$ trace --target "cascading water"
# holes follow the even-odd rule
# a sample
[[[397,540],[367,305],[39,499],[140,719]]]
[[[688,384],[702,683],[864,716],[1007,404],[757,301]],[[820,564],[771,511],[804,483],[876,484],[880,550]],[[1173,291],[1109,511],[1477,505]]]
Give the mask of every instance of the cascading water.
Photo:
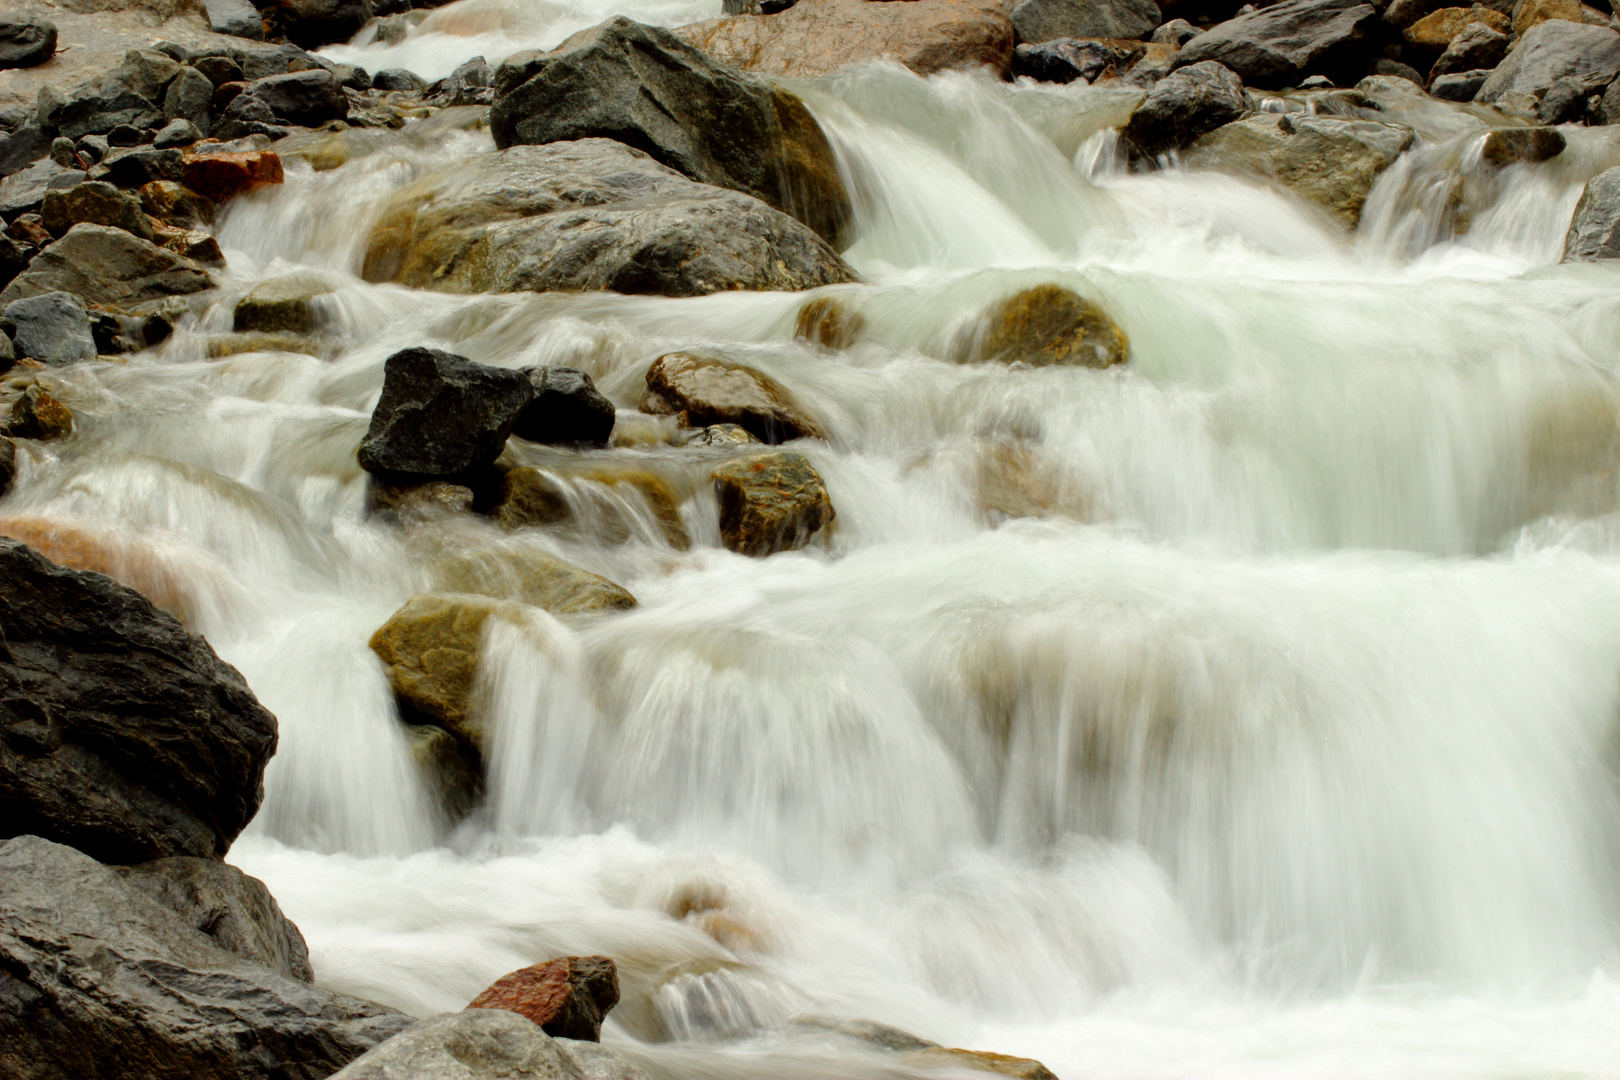
[[[799,87],[830,134],[856,200],[861,239],[848,254],[868,283],[823,289],[864,322],[856,344],[837,353],[793,338],[802,294],[450,296],[364,283],[355,275],[379,197],[490,142],[455,109],[396,133],[345,134],[346,164],[320,173],[291,158],[286,185],[237,200],[218,232],[231,266],[220,301],[156,351],[59,375],[86,425],[73,443],[34,445],[0,514],[6,532],[83,545],[205,633],[282,722],[262,813],[230,858],[266,881],[307,937],[321,982],[420,1014],[458,1008],[501,973],[555,954],[604,952],[618,960],[626,991],[605,1035],[657,1077],[909,1076],[923,1073],[826,1026],[877,1021],[946,1043],[1039,1057],[1063,1077],[1620,1077],[1620,966],[1620,279],[1608,267],[1555,265],[1580,183],[1620,154],[1592,134],[1554,164],[1480,173],[1477,123],[1457,109],[1426,117],[1422,143],[1380,179],[1353,247],[1276,189],[1209,173],[1121,174],[1109,139],[1134,99],[1108,87],[1015,85],[873,65]],[[598,528],[505,532],[481,519],[398,530],[366,517],[366,478],[353,459],[391,352],[424,343],[499,366],[573,364],[617,401],[629,440],[608,452],[525,449]],[[624,584],[641,606],[606,618],[489,623],[478,690],[493,730],[485,805],[452,830],[419,779],[369,634],[433,581],[441,558],[505,548],[548,550]],[[789,385],[830,434],[803,449],[826,479],[838,521],[809,551],[752,561],[719,548],[707,451],[671,445],[665,421],[631,417],[650,360],[673,349],[713,349]],[[1052,281],[1097,300],[1131,335],[1132,363],[1108,371],[956,364],[958,344],[988,300]],[[609,9],[461,0],[386,41],[332,49],[341,59],[441,76],[469,56],[551,45]],[[323,356],[265,351],[210,358],[236,299],[261,281],[294,274],[322,284]],[[653,475],[678,500],[675,523],[637,489],[597,467]],[[696,4],[652,2],[627,14],[669,24],[709,15]]]

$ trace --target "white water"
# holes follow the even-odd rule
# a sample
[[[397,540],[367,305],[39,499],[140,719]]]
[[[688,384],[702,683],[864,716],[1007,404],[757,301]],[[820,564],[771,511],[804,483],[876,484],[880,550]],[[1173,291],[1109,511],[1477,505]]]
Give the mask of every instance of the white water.
[[[57,377],[81,420],[75,441],[32,447],[0,527],[57,531],[187,616],[282,721],[263,811],[231,859],[264,879],[308,937],[320,981],[422,1014],[458,1008],[501,973],[551,955],[601,951],[618,959],[627,993],[604,1036],[659,1077],[937,1076],[798,1019],[878,1020],[948,1044],[1039,1057],[1063,1078],[1620,1077],[1620,439],[1620,274],[1555,264],[1573,198],[1615,151],[1583,132],[1560,160],[1484,178],[1468,114],[1426,117],[1426,143],[1382,180],[1353,246],[1279,191],[1210,173],[1125,176],[1110,168],[1107,130],[1131,103],[1107,88],[1003,86],[965,74],[922,80],[882,64],[803,87],[838,147],[857,198],[862,238],[849,255],[870,283],[826,290],[862,314],[866,333],[838,354],[791,339],[801,295],[455,297],[359,283],[353,272],[380,196],[489,142],[443,121],[368,140],[374,151],[325,174],[292,162],[285,187],[237,201],[219,231],[233,268],[222,301],[154,353]],[[503,366],[567,362],[590,372],[643,442],[590,455],[528,450],[556,470],[617,461],[662,475],[681,498],[691,549],[672,549],[635,499],[597,490],[640,521],[621,542],[467,522],[403,532],[364,519],[365,481],[353,459],[391,351],[424,342]],[[484,656],[495,737],[488,807],[450,834],[419,783],[368,635],[410,596],[430,586],[437,554],[505,545],[544,547],[622,582],[642,606],[607,618],[495,627]],[[811,550],[752,561],[720,550],[705,480],[714,452],[668,446],[662,424],[631,419],[651,359],[679,348],[715,349],[791,386],[831,434],[804,449],[826,478],[839,519]],[[1045,280],[1067,284],[1101,303],[1131,335],[1131,364],[1107,372],[952,364],[953,342],[989,300]],[[292,272],[324,274],[333,324],[323,359],[279,352],[205,359],[236,298],[261,279]],[[432,18],[506,12],[503,48],[552,43],[604,14],[464,0]],[[1457,169],[1481,179],[1470,230],[1457,236],[1427,194]],[[446,69],[490,45],[423,25],[404,47]],[[706,14],[668,6],[635,13],[670,23]]]

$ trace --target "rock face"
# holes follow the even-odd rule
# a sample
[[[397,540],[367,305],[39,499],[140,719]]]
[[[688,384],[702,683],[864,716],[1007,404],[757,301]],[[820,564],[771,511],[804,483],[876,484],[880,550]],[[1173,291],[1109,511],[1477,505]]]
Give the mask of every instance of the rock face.
[[[93,303],[116,308],[148,300],[198,292],[213,287],[212,279],[198,263],[114,227],[78,223],[64,237],[44,250],[0,294],[0,303],[53,291],[71,292]]]
[[[118,868],[126,883],[177,914],[220,948],[302,982],[314,981],[306,944],[298,928],[286,918],[264,883],[223,862],[192,857],[174,857]]]
[[[0,828],[7,837],[31,833],[66,842],[104,861],[129,863],[177,855],[220,858],[255,813],[262,797],[263,770],[276,745],[276,719],[258,704],[236,670],[219,660],[207,644],[135,592],[102,575],[59,568],[19,542],[0,539],[0,623],[6,630],[0,654]]]
[[[1332,212],[1345,225],[1353,231],[1376,177],[1414,142],[1413,130],[1400,125],[1322,115],[1258,114],[1219,129],[1197,141],[1184,158],[1189,167],[1215,169],[1270,177]]]
[[[0,68],[6,69],[36,66],[50,59],[55,53],[58,35],[57,27],[45,18],[16,14],[8,14],[0,18]]]
[[[1584,107],[1586,97],[1612,83],[1620,72],[1620,34],[1609,28],[1552,20],[1531,27],[1481,87],[1476,100],[1549,124],[1558,123]]]
[[[468,1009],[497,1009],[515,1013],[540,1026],[551,1037],[598,1042],[603,1018],[621,999],[615,961],[605,956],[560,957],[513,972],[496,981],[469,1004]]]
[[[330,1080],[579,1080],[648,1080],[647,1075],[614,1052],[598,1045],[550,1039],[538,1026],[514,1013],[496,1009],[472,1009],[424,1020],[372,1050],[334,1075]]]
[[[1605,170],[1588,181],[1577,205],[1566,238],[1563,261],[1599,261],[1620,258],[1620,166]]]
[[[25,836],[0,844],[0,1049],[0,1076],[29,1080],[319,1080],[410,1024],[410,1018],[376,1004],[322,991],[225,950],[183,918],[86,854],[38,837]]]
[[[828,245],[801,223],[746,195],[693,182],[636,150],[605,138],[521,147],[477,155],[425,178],[392,196],[370,238],[363,266],[364,278],[453,292],[572,291],[606,289],[622,293],[691,296],[727,290],[797,290],[856,280],[856,275]]]
[[[716,63],[668,31],[617,18],[574,35],[553,51],[522,53],[507,60],[497,71],[490,123],[498,147],[608,137],[629,145],[696,181],[747,193],[799,220],[836,247],[847,246],[854,214],[831,148],[813,117],[798,98],[756,76]]]
[[[585,444],[605,446],[611,436],[616,417],[616,410],[612,402],[598,391],[589,376],[581,370],[558,366],[526,369],[535,396],[518,415],[511,434],[535,442],[554,444]]]
[[[481,365],[439,350],[412,347],[394,354],[386,361],[382,393],[358,452],[360,465],[371,472],[399,474],[425,478],[457,476],[492,463],[501,452],[519,413],[530,403],[533,392],[529,379],[521,372]]]
[[[646,376],[647,391],[641,403],[642,410],[657,415],[675,415],[683,428],[704,427],[714,424],[737,424],[765,443],[775,444],[802,437],[825,438],[824,432],[782,384],[760,372],[710,355],[682,352],[661,356],[649,369]]]
[[[802,0],[775,15],[736,15],[680,27],[678,35],[721,63],[764,74],[811,78],[830,73],[850,64],[880,59],[891,59],[924,76],[950,68],[990,67],[999,76],[1009,71],[1015,40],[1014,30],[1000,0],[910,0],[904,3],[873,3],[868,0]]]
[[[1161,22],[1160,8],[1151,0],[1019,0],[1009,11],[1019,43],[1039,43],[1061,38],[1145,39]]]
[[[820,528],[835,518],[835,512],[820,475],[801,453],[780,450],[733,459],[715,469],[711,476],[719,503],[722,542],[731,551],[760,558],[778,551],[803,548]]]
[[[1239,118],[1247,109],[1248,101],[1242,82],[1235,73],[1215,61],[1203,61],[1177,70],[1159,81],[1130,117],[1123,130],[1124,137],[1145,154],[1154,156],[1185,146],[1200,136]]]
[[[1121,328],[1099,307],[1070,290],[1055,284],[1030,287],[990,306],[958,344],[957,357],[961,362],[1020,362],[1033,366],[1069,365],[1102,368],[1125,362],[1129,357],[1129,342]]]
[[[76,296],[65,292],[52,292],[11,302],[5,309],[5,317],[16,325],[13,337],[16,350],[20,355],[35,359],[49,366],[62,366],[95,358],[97,354],[87,311]]]
[[[1286,0],[1220,24],[1188,42],[1174,62],[1180,67],[1208,60],[1218,61],[1235,72],[1249,85],[1269,87],[1292,85],[1307,73],[1325,73],[1331,76],[1341,68],[1356,68],[1367,56],[1364,44],[1379,18],[1378,9],[1369,3],[1352,0]],[[1334,80],[1342,85],[1354,81],[1341,75]]]

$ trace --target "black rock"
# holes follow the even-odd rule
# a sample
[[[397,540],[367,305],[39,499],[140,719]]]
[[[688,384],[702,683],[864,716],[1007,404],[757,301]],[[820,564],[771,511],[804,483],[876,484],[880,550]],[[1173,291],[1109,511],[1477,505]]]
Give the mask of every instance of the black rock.
[[[379,70],[372,78],[372,88],[381,91],[395,91],[418,92],[426,88],[428,82],[409,70],[400,68]]]
[[[9,236],[0,235],[0,288],[10,283],[16,276],[24,271],[37,251],[34,246]],[[9,370],[14,359],[10,339],[6,338],[0,346],[0,370]],[[0,333],[0,338],[6,337]]]
[[[79,298],[70,293],[58,291],[14,301],[5,307],[5,317],[14,324],[13,338],[16,352],[50,366],[63,366],[95,358],[98,351],[92,334],[89,315]]]
[[[1178,67],[1215,60],[1233,71],[1249,85],[1265,87],[1293,86],[1306,74],[1325,74],[1341,85],[1352,85],[1365,69],[1373,46],[1372,32],[1379,21],[1379,9],[1364,0],[1286,0],[1214,26],[1187,43],[1173,62]]]
[[[110,130],[106,135],[109,146],[122,149],[140,146],[143,142],[143,130],[129,124],[119,124]]]
[[[260,6],[270,7],[282,31],[288,40],[305,49],[315,49],[322,46],[346,42],[362,29],[375,13],[374,0],[270,0]]]
[[[192,59],[192,67],[209,79],[212,86],[216,88],[226,83],[244,81],[246,77],[242,65],[229,56],[203,56]]]
[[[1429,87],[1429,93],[1436,99],[1455,102],[1472,102],[1491,73],[1491,70],[1480,69],[1469,71],[1451,73],[1435,77]]]
[[[70,847],[29,835],[0,844],[0,1075],[17,1080],[320,1080],[411,1024],[413,1019],[378,1004],[319,989],[222,948],[185,917],[149,896],[140,886]]]
[[[1036,44],[1020,44],[1015,49],[1012,69],[1014,74],[1056,83],[1068,83],[1078,79],[1094,80],[1111,66],[1123,66],[1132,54],[1102,41],[1089,40],[1055,39]]]
[[[113,151],[96,169],[103,179],[122,188],[138,189],[145,184],[159,180],[179,182],[183,180],[184,172],[183,152],[176,148],[159,148],[152,146]]]
[[[259,12],[249,0],[203,0],[211,28],[217,33],[254,40],[264,40],[263,19]]]
[[[1130,117],[1123,130],[1124,137],[1141,152],[1151,157],[1185,146],[1198,137],[1241,117],[1248,106],[1242,81],[1230,70],[1214,61],[1204,61],[1175,71],[1158,82]]]
[[[490,464],[499,456],[519,414],[531,402],[534,392],[529,378],[521,372],[485,366],[439,350],[418,347],[399,351],[386,360],[382,392],[357,455],[361,466],[371,472],[429,478],[455,477]]]
[[[59,840],[106,861],[127,863],[178,855],[219,858],[254,815],[262,798],[263,770],[277,743],[276,719],[258,703],[236,670],[219,659],[208,645],[136,592],[102,575],[58,567],[19,542],[0,540],[0,775],[0,834],[36,834]]]
[[[262,101],[280,122],[308,127],[316,127],[329,121],[347,118],[349,110],[348,98],[340,81],[330,72],[317,68],[262,78],[250,84],[244,95]]]
[[[611,401],[599,392],[586,372],[566,367],[536,367],[525,370],[534,389],[534,399],[520,412],[511,433],[530,441],[552,444],[581,444],[606,445],[614,427],[616,410]]]
[[[225,141],[237,140],[253,135],[264,135],[273,140],[289,134],[289,129],[277,123],[278,119],[271,107],[261,98],[245,92],[237,95],[226,107],[214,125],[213,136]]]
[[[0,434],[0,497],[6,495],[10,490],[15,478],[16,468],[16,450],[15,443],[8,437]],[[0,367],[10,368],[9,360],[0,361]]]
[[[211,107],[215,86],[208,76],[196,68],[188,67],[182,69],[168,87],[163,102],[163,115],[171,124],[178,120],[188,121],[200,134],[207,134],[211,129]]]
[[[7,14],[0,17],[0,69],[22,68],[35,66],[49,60],[55,53],[58,35],[56,25],[43,18],[20,14]]]

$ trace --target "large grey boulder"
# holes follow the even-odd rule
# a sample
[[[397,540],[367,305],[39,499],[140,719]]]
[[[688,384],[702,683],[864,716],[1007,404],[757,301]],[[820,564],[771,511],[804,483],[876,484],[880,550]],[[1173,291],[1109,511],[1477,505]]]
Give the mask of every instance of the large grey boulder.
[[[0,294],[0,303],[53,291],[69,291],[94,304],[118,307],[170,296],[187,295],[211,288],[214,282],[198,263],[116,227],[82,223],[73,226],[64,237],[46,248]]]
[[[1620,33],[1606,27],[1549,19],[1530,28],[1479,90],[1476,100],[1548,124],[1560,123],[1584,109],[1586,98],[1610,85],[1620,73]]]
[[[1039,43],[1061,38],[1093,38],[1146,39],[1162,21],[1159,6],[1150,0],[1020,0],[1009,10],[1018,43]]]
[[[342,84],[333,73],[319,68],[268,76],[251,83],[243,94],[264,103],[279,122],[298,126],[315,127],[333,120],[347,119],[349,112],[349,102]]]
[[[1187,42],[1174,61],[1177,68],[1213,59],[1234,71],[1249,85],[1264,87],[1291,86],[1306,74],[1326,74],[1342,85],[1355,81],[1348,74],[1360,75],[1370,54],[1370,34],[1379,19],[1378,9],[1363,0],[1287,0],[1222,23]]]
[[[220,858],[259,808],[263,773],[277,741],[276,719],[258,703],[236,670],[219,659],[208,645],[136,592],[102,575],[58,567],[18,541],[0,541],[0,836],[35,834],[62,841],[105,861],[129,863],[180,855]]]
[[[454,477],[491,464],[501,453],[519,415],[531,403],[535,390],[524,372],[482,365],[443,351],[417,347],[396,352],[385,361],[383,388],[367,433],[358,450],[359,462],[367,471],[424,478]]]
[[[217,33],[254,40],[264,40],[263,18],[250,0],[204,0],[206,14],[212,30]]]
[[[1573,215],[1566,237],[1563,261],[1601,261],[1620,258],[1620,167],[1614,167],[1600,173],[1587,182]]]
[[[412,1023],[409,1017],[371,1002],[323,991],[223,949],[188,921],[108,867],[73,849],[32,835],[0,843],[0,1074],[11,1080],[321,1080]]]
[[[370,282],[392,281],[449,292],[578,291],[606,289],[623,293],[692,296],[727,290],[800,290],[857,279],[855,274],[822,239],[798,221],[745,194],[694,182],[637,150],[608,139],[590,139],[475,154],[428,176],[390,197],[369,239],[362,274]]]
[[[16,352],[50,366],[63,366],[96,358],[97,352],[88,312],[78,297],[66,292],[52,292],[14,301],[5,307],[4,314],[14,325],[13,339]]]
[[[1215,61],[1204,61],[1177,70],[1159,81],[1129,118],[1123,130],[1125,138],[1144,154],[1154,156],[1182,147],[1204,134],[1238,119],[1248,108],[1248,99],[1241,80],[1230,69]]]
[[[516,1013],[498,1009],[469,1009],[424,1020],[365,1054],[334,1075],[331,1080],[605,1080],[648,1080],[645,1073],[615,1052],[596,1043],[551,1038],[535,1023]]]
[[[0,69],[32,67],[44,63],[54,55],[58,37],[57,26],[43,17],[14,13],[9,13],[0,17]]]
[[[604,137],[624,143],[696,181],[744,192],[799,220],[836,247],[846,246],[854,214],[830,144],[800,99],[760,77],[714,61],[667,30],[642,25],[620,16],[576,34],[553,51],[523,53],[508,59],[497,69],[490,123],[498,148]]]

